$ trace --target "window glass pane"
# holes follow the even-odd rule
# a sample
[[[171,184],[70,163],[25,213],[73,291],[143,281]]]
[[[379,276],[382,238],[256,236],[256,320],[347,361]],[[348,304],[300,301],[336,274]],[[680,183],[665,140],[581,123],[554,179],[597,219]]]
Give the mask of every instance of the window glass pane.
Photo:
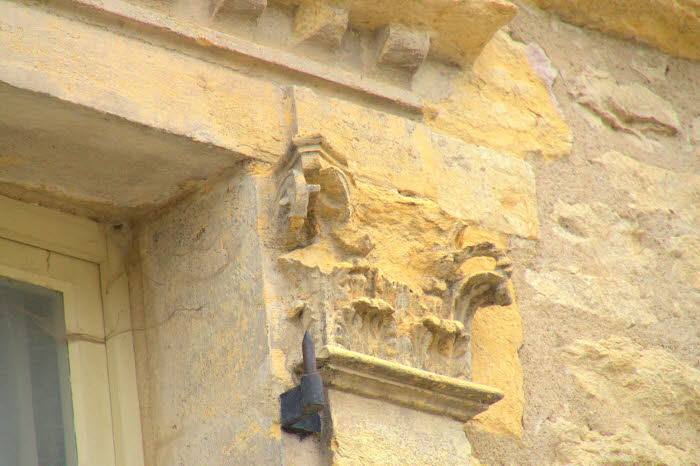
[[[62,293],[4,277],[0,277],[0,466],[59,465],[77,465],[69,376],[68,354]]]

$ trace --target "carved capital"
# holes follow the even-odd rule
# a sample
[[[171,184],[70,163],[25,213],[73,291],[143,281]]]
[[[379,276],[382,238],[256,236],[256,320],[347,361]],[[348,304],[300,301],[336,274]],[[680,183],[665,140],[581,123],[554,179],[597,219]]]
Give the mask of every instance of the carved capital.
[[[300,288],[298,298],[308,300],[304,312],[307,324],[316,322],[326,344],[464,380],[471,378],[471,321],[478,308],[485,306],[505,306],[512,302],[509,283],[512,266],[497,235],[469,227],[427,201],[384,190],[361,180],[355,180],[345,157],[336,151],[319,134],[294,139],[294,150],[276,167],[279,181],[277,195],[278,225],[285,253],[279,257],[284,269]]]

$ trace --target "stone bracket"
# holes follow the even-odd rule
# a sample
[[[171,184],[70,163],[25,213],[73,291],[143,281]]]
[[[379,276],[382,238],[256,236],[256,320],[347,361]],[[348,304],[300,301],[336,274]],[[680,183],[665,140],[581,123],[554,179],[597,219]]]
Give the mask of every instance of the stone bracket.
[[[210,18],[215,17],[224,6],[239,16],[248,19],[255,20],[261,15],[267,6],[267,0],[213,0],[210,5]]]
[[[318,215],[326,214],[341,222],[346,221],[351,214],[350,201],[350,185],[352,178],[347,170],[346,161],[342,156],[334,152],[325,144],[319,135],[307,138],[295,138],[294,143],[296,147],[291,156],[280,161],[277,171],[281,178],[278,187],[275,202],[284,247],[291,250],[301,246],[305,241],[305,237],[312,233],[306,231],[310,226],[309,217],[312,210]]]
[[[322,375],[325,385],[331,388],[385,401],[420,411],[447,416],[460,421],[466,421],[485,410],[505,396],[497,389],[413,368],[374,357],[328,345],[320,349],[318,356],[319,373]]]
[[[334,49],[340,47],[344,35],[348,26],[348,11],[344,9],[335,7],[319,1],[300,4],[296,10],[294,25],[295,34],[300,42],[310,41],[315,42]]]
[[[415,71],[422,63],[428,54],[430,43],[430,38],[427,32],[412,30],[399,24],[389,24],[379,32],[378,37],[380,47],[377,59],[379,65],[395,67]]]

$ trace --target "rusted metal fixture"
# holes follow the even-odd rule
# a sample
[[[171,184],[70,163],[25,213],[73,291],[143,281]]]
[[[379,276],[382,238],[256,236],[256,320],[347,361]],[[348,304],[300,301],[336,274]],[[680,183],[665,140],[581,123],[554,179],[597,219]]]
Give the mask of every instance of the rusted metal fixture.
[[[286,431],[304,436],[321,430],[321,423],[319,413],[325,405],[322,376],[317,372],[316,358],[313,338],[307,329],[304,335],[302,343],[302,350],[304,374],[299,385],[285,392],[280,396],[281,408],[281,420],[282,428]]]

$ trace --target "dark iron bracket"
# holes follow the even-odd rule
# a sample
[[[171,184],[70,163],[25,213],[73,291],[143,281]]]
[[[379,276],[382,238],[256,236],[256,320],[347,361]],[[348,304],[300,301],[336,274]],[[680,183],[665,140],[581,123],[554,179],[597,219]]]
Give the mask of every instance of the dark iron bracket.
[[[321,422],[319,413],[325,405],[325,399],[322,379],[317,370],[314,343],[308,329],[304,335],[302,343],[302,351],[304,371],[300,384],[280,395],[281,409],[281,421],[282,427],[285,431],[303,436],[321,431]]]

